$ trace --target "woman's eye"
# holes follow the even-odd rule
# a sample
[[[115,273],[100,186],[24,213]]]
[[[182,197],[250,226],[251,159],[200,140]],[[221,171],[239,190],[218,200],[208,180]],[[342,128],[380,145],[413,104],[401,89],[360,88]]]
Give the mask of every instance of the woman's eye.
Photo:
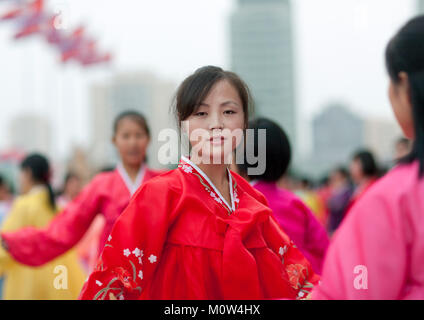
[[[195,113],[195,116],[202,116],[206,115],[206,112],[199,112]]]
[[[224,112],[227,114],[234,114],[236,113],[232,110],[228,110]]]

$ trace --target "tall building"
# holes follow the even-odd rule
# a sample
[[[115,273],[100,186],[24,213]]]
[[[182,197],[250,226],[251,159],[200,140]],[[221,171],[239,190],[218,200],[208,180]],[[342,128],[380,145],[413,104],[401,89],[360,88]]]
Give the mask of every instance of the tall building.
[[[251,89],[255,102],[255,115],[264,116],[274,120],[282,126],[289,136],[292,145],[296,145],[296,121],[294,89],[294,70],[292,24],[292,18],[289,0],[238,0],[238,6],[231,18],[231,68],[245,80]]]
[[[417,1],[418,13],[420,14],[424,14],[424,0],[415,0]]]
[[[351,156],[356,150],[365,146],[365,139],[364,132],[365,124],[361,117],[353,113],[343,105],[339,104],[331,104],[324,109],[321,113],[314,117],[312,125],[313,137],[313,149],[311,155],[302,164],[302,172],[315,178],[319,178],[330,170],[336,166],[348,164]]]
[[[90,93],[92,112],[92,147],[89,156],[94,166],[98,168],[115,165],[118,160],[118,155],[111,141],[113,133],[113,122],[116,116],[123,111],[134,110],[143,114],[146,118],[149,124],[151,131],[151,141],[147,156],[148,160],[150,166],[158,168],[162,167],[158,160],[158,151],[160,146],[157,138],[160,130],[166,128],[172,127],[172,118],[169,114],[169,109],[176,86],[174,83],[161,80],[149,73],[124,73],[116,75],[107,83],[97,84],[92,87]]]
[[[52,155],[52,130],[49,120],[39,115],[33,114],[24,114],[14,118],[11,122],[9,128],[9,141],[10,147],[19,150],[21,150],[27,153],[32,152],[40,152],[50,156]]]

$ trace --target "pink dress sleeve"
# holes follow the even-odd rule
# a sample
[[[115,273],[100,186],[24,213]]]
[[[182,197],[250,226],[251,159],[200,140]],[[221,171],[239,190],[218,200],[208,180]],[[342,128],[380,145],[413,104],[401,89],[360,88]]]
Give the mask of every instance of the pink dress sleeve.
[[[400,297],[407,271],[407,263],[406,233],[403,228],[402,215],[397,212],[401,206],[396,206],[388,202],[383,195],[374,192],[373,194],[368,194],[352,208],[348,216],[334,236],[333,241],[328,250],[320,285],[315,288],[312,294],[312,299],[336,299],[340,300],[351,299],[396,299]]]
[[[34,266],[39,266],[48,262],[69,250],[80,240],[87,230],[94,218],[100,211],[100,207],[102,199],[101,193],[97,189],[101,187],[99,179],[95,178],[80,194],[76,199],[68,204],[68,206],[53,219],[46,228],[38,229],[31,227],[24,228],[18,231],[10,233],[2,233],[1,236],[4,244],[7,250],[15,260],[23,264]]]

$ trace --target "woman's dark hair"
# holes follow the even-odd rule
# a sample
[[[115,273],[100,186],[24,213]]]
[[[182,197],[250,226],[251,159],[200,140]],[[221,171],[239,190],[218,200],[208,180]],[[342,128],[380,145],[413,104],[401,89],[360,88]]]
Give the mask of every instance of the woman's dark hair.
[[[31,154],[25,158],[21,164],[21,169],[25,169],[31,171],[32,178],[35,183],[40,183],[46,186],[48,190],[49,196],[49,201],[51,206],[53,210],[56,210],[56,206],[55,197],[50,182],[50,166],[47,158],[40,154]]]
[[[181,122],[185,120],[197,110],[202,102],[216,83],[222,80],[226,80],[230,82],[232,86],[236,89],[242,102],[243,112],[244,110],[245,125],[247,126],[249,115],[249,111],[253,106],[251,95],[248,87],[242,79],[236,74],[229,71],[225,71],[221,68],[213,66],[206,66],[196,70],[195,73],[186,78],[181,84],[178,89],[174,99],[173,110],[177,120],[178,125],[180,126]]]
[[[368,177],[376,177],[379,173],[377,165],[375,159],[373,155],[370,151],[366,150],[361,150],[357,152],[353,155],[353,160],[357,160],[360,162],[362,169],[363,174]]]
[[[346,168],[342,166],[340,166],[336,167],[333,171],[335,173],[336,173],[340,174],[343,178],[348,179],[350,178],[349,172]]]
[[[419,176],[422,177],[424,173],[424,14],[409,21],[390,41],[386,49],[386,66],[391,79],[396,85],[400,80],[399,73],[403,72],[407,73],[408,77],[414,122],[415,137],[411,153],[399,161],[402,163],[410,163],[418,159],[420,165]]]
[[[263,118],[259,118],[249,122],[248,129],[253,131],[253,135],[249,136],[253,138],[253,141],[246,140],[246,148],[244,148],[244,163],[238,164],[237,165],[240,171],[247,175],[248,169],[250,167],[256,167],[257,164],[250,165],[246,160],[246,152],[253,152],[255,156],[258,156],[259,149],[258,140],[259,129],[266,129],[266,162],[265,172],[259,176],[248,176],[251,178],[271,182],[278,181],[286,172],[289,166],[291,159],[291,147],[287,136],[283,129],[276,123],[268,119]]]
[[[114,135],[116,135],[119,125],[120,121],[124,119],[130,119],[136,122],[146,133],[149,138],[150,138],[150,129],[147,122],[146,118],[140,113],[136,111],[130,110],[129,111],[125,111],[119,114],[118,115],[115,119],[113,127],[113,131]]]

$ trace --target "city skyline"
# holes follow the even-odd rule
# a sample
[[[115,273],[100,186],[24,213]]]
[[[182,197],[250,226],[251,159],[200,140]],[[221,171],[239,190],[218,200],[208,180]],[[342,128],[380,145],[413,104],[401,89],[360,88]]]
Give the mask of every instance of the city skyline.
[[[0,49],[4,55],[0,63],[0,81],[3,85],[0,95],[3,115],[0,119],[0,149],[9,146],[5,129],[13,117],[23,112],[37,113],[50,119],[55,133],[53,140],[55,154],[65,158],[72,144],[78,144],[88,148],[91,127],[89,113],[89,86],[112,74],[130,70],[149,71],[162,78],[179,83],[199,66],[207,64],[217,64],[229,69],[229,17],[235,9],[235,1],[220,0],[211,5],[185,0],[176,4],[171,1],[163,0],[147,5],[124,1],[119,6],[113,1],[102,2],[102,12],[95,9],[101,2],[94,0],[89,2],[75,1],[69,8],[75,23],[87,19],[91,30],[98,34],[105,46],[114,48],[117,59],[110,67],[83,70],[72,65],[62,66],[57,63],[53,54],[34,38],[15,43],[10,40],[10,29],[6,26],[0,28]],[[298,148],[306,152],[311,148],[310,124],[314,115],[318,113],[330,102],[336,100],[350,104],[360,115],[380,117],[394,121],[387,97],[387,77],[384,69],[383,50],[388,40],[401,25],[416,12],[416,1],[379,1],[346,0],[342,4],[334,0],[311,1],[310,0],[293,1],[295,64],[295,97],[298,108],[299,140]],[[118,8],[132,8],[125,19],[114,14]],[[385,13],[374,19],[382,4],[386,7]],[[324,20],[318,16],[330,12]],[[155,16],[163,16],[162,21],[156,21]],[[183,11],[190,6],[191,12]]]

